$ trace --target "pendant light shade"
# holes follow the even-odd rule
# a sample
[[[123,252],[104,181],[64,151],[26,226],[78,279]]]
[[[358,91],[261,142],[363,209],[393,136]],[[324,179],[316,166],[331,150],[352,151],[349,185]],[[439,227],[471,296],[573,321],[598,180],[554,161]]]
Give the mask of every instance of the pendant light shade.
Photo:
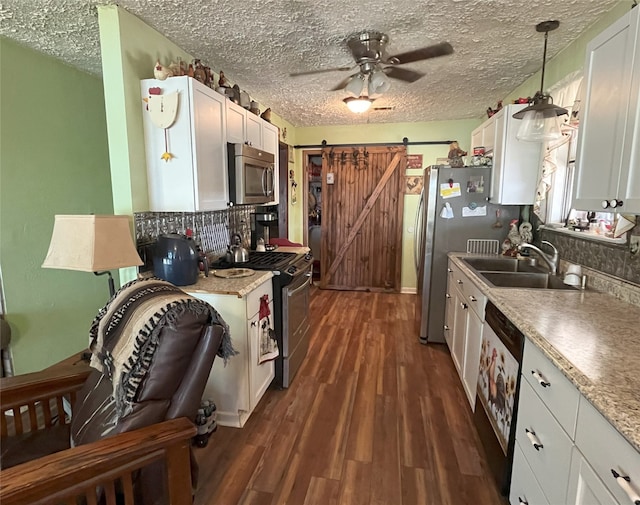
[[[352,78],[346,86],[345,90],[354,97],[358,97],[361,95],[364,88],[365,81],[363,76],[359,74]]]
[[[555,140],[561,137],[559,116],[563,115],[568,113],[567,109],[554,105],[551,96],[544,94],[544,81],[547,47],[548,32],[556,29],[559,25],[559,21],[552,20],[539,23],[536,27],[536,31],[545,33],[544,45],[543,62],[541,73],[541,82],[540,91],[536,92],[533,100],[533,104],[512,115],[514,119],[521,119],[522,123],[516,136],[520,140],[525,141],[538,142]]]

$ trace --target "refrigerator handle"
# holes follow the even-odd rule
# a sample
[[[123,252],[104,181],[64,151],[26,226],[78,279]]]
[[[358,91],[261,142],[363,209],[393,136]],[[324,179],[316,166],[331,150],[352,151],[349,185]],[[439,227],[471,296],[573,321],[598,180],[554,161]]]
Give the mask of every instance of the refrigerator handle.
[[[425,189],[423,185],[423,187],[420,196],[418,207],[416,214],[415,222],[414,227],[414,256],[415,268],[416,274],[419,274],[420,260],[419,256],[422,249],[422,240],[423,236],[422,229],[423,222],[424,202],[424,195]]]

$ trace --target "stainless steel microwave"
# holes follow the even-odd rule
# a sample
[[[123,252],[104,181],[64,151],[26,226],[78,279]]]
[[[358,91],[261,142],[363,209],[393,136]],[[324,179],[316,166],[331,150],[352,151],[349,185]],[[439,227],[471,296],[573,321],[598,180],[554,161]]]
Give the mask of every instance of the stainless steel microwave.
[[[234,204],[259,204],[271,202],[274,198],[274,166],[275,158],[273,154],[260,150],[246,144],[228,144],[228,168],[230,201]]]

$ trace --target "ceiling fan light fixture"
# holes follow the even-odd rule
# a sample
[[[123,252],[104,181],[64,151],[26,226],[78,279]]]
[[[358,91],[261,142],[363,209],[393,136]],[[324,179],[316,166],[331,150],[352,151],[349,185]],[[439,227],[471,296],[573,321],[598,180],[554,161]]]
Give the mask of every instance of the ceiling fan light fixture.
[[[366,96],[360,96],[358,97],[346,97],[343,101],[352,112],[357,113],[363,113],[367,111],[371,106],[374,100]]]
[[[560,124],[558,117],[568,113],[567,109],[554,105],[551,96],[544,94],[544,80],[546,61],[548,32],[556,29],[559,25],[559,21],[555,20],[540,22],[536,27],[536,31],[540,32],[544,32],[544,43],[543,62],[541,72],[541,80],[540,91],[535,93],[533,104],[513,114],[512,118],[523,120],[516,136],[519,140],[525,141],[538,142],[550,140],[555,140],[561,137]]]
[[[371,96],[380,94],[384,93],[390,89],[391,85],[389,78],[383,72],[378,70],[374,72],[369,76],[368,91],[368,95]]]
[[[345,90],[354,97],[360,97],[364,88],[365,82],[363,74],[358,74],[353,76],[346,86]]]

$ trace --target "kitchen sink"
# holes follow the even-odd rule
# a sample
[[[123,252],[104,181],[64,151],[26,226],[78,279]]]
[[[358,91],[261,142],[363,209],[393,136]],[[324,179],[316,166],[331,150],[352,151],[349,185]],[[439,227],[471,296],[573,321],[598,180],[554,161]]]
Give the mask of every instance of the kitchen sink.
[[[531,288],[544,289],[562,289],[575,290],[575,287],[563,283],[562,278],[551,274],[540,272],[491,272],[477,271],[478,274],[495,287]]]
[[[535,259],[520,259],[504,257],[492,258],[479,257],[477,258],[463,258],[464,262],[477,271],[502,272],[531,272],[546,273],[545,269],[535,263]]]

